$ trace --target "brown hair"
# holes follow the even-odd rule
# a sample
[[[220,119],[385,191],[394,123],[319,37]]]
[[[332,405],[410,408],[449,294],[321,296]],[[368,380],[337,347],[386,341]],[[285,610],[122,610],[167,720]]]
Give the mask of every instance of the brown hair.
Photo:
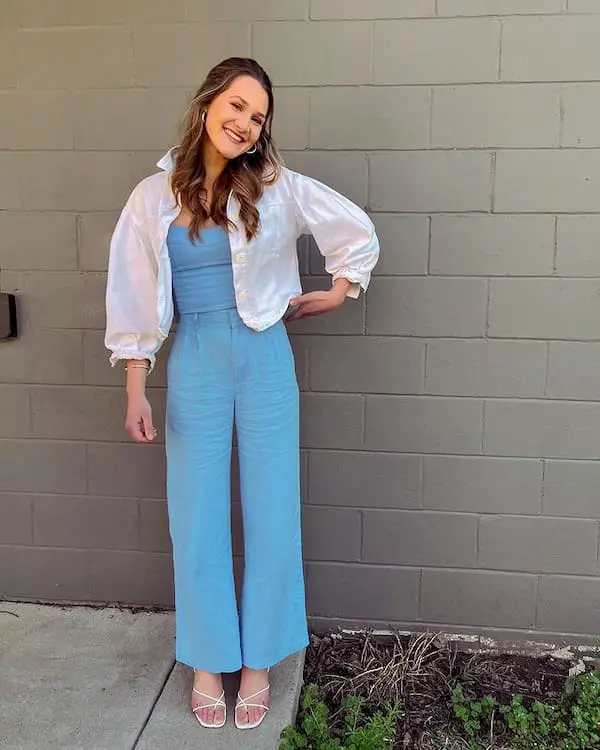
[[[265,70],[255,61],[249,58],[232,57],[221,62],[211,70],[191,101],[183,121],[183,138],[175,156],[175,164],[171,179],[171,185],[179,205],[191,211],[190,238],[199,237],[201,226],[211,219],[214,223],[227,229],[232,226],[226,215],[227,202],[231,190],[240,204],[240,218],[249,241],[260,231],[259,215],[256,205],[263,193],[265,186],[276,181],[281,172],[282,160],[272,140],[271,128],[274,111],[274,100],[271,80]],[[202,114],[216,97],[228,89],[235,79],[243,75],[250,76],[260,83],[268,95],[268,112],[254,153],[241,155],[229,161],[226,167],[214,184],[212,202],[208,209],[205,204],[206,192],[204,185],[205,173],[203,159],[204,127]]]

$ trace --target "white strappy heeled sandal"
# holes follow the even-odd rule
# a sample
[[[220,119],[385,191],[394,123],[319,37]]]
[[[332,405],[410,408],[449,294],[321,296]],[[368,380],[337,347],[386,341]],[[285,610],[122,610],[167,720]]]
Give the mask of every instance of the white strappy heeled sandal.
[[[192,709],[192,711],[203,728],[221,728],[225,725],[226,719],[226,704],[224,698],[225,694],[224,689],[218,699],[199,691],[194,686],[192,690],[195,694],[214,702],[207,704],[198,706]],[[216,709],[221,708],[223,709],[223,718],[222,722],[207,723],[200,717],[199,712],[205,709],[210,709],[212,708]]]
[[[238,729],[243,730],[257,728],[263,721],[269,709],[269,706],[263,704],[249,703],[251,699],[255,698],[271,688],[268,683],[263,689],[243,699],[238,691],[238,694],[235,709],[235,724]],[[260,718],[254,723],[240,723],[238,720],[238,709],[242,708],[247,709],[252,707],[263,709],[263,712]]]

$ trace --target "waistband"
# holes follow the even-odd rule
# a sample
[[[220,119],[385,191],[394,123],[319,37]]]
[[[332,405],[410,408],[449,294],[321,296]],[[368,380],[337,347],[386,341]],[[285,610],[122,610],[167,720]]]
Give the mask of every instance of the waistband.
[[[232,327],[243,326],[244,324],[236,308],[228,308],[230,309],[199,312],[184,312],[179,314],[179,327],[189,325],[195,326],[218,325]]]

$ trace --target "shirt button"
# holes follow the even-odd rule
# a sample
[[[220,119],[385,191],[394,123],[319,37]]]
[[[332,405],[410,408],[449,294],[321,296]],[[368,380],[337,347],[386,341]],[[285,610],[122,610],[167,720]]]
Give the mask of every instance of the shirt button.
[[[246,301],[247,295],[246,293],[242,291],[237,296],[237,300],[240,302]]]
[[[240,264],[244,264],[246,261],[246,254],[242,252],[236,254],[235,258],[237,263]]]

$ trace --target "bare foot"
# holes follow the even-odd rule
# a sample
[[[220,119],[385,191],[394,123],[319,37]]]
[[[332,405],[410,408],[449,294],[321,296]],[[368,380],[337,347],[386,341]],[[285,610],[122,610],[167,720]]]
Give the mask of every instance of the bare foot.
[[[246,708],[241,704],[236,709],[237,722],[242,725],[247,724],[254,724],[264,717],[268,709],[270,692],[268,688],[269,682],[267,670],[254,670],[244,667],[242,671],[239,693],[242,699],[246,700],[249,704],[258,704],[259,707],[253,706]],[[249,697],[255,695],[255,697]]]
[[[219,726],[224,722],[225,714],[225,709],[220,706],[215,707],[214,705],[223,692],[222,675],[198,670],[194,670],[194,689],[205,695],[200,695],[192,690],[191,699],[191,708],[202,722],[206,724]]]

